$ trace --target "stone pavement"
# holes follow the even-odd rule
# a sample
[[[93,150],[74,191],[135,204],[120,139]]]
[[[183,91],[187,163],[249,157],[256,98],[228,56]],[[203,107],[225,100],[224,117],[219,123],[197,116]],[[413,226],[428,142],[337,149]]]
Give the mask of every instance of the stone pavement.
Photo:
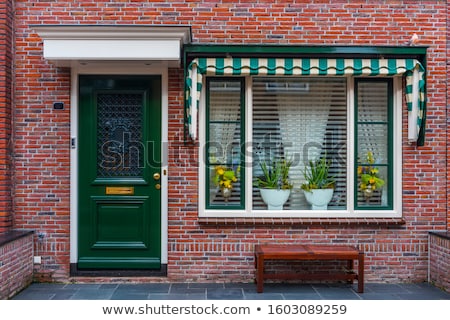
[[[450,300],[450,294],[427,283],[413,284],[393,284],[371,283],[365,284],[365,293],[356,293],[356,285],[344,284],[282,284],[268,283],[264,285],[264,292],[260,294],[256,293],[256,285],[252,283],[168,283],[122,284],[54,284],[34,283],[12,298],[16,300],[362,300]]]

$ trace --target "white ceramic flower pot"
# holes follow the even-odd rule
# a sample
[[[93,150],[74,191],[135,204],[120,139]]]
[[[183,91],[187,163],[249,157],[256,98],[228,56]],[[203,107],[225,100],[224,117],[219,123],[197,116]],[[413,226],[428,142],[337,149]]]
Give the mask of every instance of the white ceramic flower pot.
[[[311,205],[311,209],[314,210],[327,210],[327,207],[332,198],[334,190],[335,189],[312,189],[309,191],[304,190],[304,192],[307,202]]]
[[[260,193],[262,198],[264,202],[268,206],[268,210],[283,210],[283,206],[288,199],[290,194],[290,190],[289,189],[285,190],[271,189],[260,189]]]

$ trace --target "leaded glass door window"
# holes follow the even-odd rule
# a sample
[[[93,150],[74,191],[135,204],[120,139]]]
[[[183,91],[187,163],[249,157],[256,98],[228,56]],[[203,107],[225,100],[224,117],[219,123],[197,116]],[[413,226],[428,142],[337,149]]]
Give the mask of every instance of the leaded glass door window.
[[[97,140],[97,157],[98,161],[97,176],[102,178],[115,177],[137,177],[142,176],[142,171],[145,160],[142,139],[143,98],[142,94],[136,93],[102,93],[97,95],[97,131],[98,135]]]

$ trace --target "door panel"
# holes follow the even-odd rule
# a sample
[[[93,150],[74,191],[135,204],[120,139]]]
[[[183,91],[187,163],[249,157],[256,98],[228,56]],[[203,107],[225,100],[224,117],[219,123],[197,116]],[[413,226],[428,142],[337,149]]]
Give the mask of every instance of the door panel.
[[[161,254],[161,209],[160,180],[153,177],[160,175],[161,143],[161,81],[159,76],[80,76],[79,137],[79,174],[78,269],[159,269]]]
[[[92,224],[98,228],[93,230],[94,234],[94,239],[93,248],[102,248],[117,249],[122,248],[147,249],[145,238],[148,237],[148,230],[143,226],[148,226],[149,222],[145,213],[148,209],[146,205],[148,201],[148,197],[137,197],[125,198],[125,197],[114,199],[111,197],[92,197],[93,204],[92,213]],[[123,219],[123,212],[126,211],[126,219]]]

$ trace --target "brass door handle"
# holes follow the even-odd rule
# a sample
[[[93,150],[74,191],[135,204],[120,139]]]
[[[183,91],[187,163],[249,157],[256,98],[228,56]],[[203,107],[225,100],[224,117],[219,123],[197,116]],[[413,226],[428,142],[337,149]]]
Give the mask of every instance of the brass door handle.
[[[160,180],[160,173],[154,173],[153,176],[154,180]]]
[[[161,188],[161,183],[160,185],[159,183],[155,185],[155,189],[160,190]]]

